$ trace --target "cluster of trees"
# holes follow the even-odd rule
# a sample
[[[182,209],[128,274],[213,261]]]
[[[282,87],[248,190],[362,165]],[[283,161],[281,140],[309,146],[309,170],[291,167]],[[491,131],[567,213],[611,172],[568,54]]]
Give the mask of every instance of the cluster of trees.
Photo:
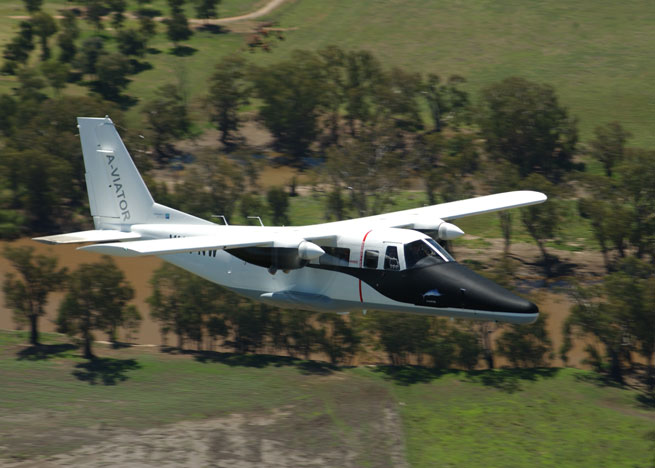
[[[298,310],[284,310],[253,302],[170,264],[164,264],[152,276],[153,295],[148,298],[151,317],[159,323],[164,346],[170,334],[177,336],[177,347],[181,349],[191,343],[199,350],[213,350],[218,346],[231,348],[238,353],[279,352],[295,357],[309,359],[319,353],[333,364],[348,363],[363,349],[378,349],[384,352],[392,365],[420,364],[444,369],[454,366],[473,370],[484,357],[489,367],[493,367],[493,351],[489,336],[491,330],[488,324],[463,321],[451,324],[445,319],[379,312],[346,317],[332,313],[315,313]],[[72,273],[58,267],[56,257],[34,253],[33,247],[7,247],[3,253],[18,274],[8,273],[3,284],[6,306],[13,310],[15,323],[30,326],[32,345],[39,346],[38,319],[44,315],[49,293],[58,290],[66,291],[57,316],[57,330],[78,339],[87,358],[94,358],[92,347],[95,331],[104,332],[112,343],[117,343],[119,329],[123,329],[128,337],[138,329],[141,319],[139,312],[130,302],[135,292],[110,257],[104,257],[98,262],[82,265]],[[523,327],[507,326],[498,339],[496,352],[517,366],[534,367],[546,365],[551,356],[551,344],[545,329],[544,316],[535,324]]]
[[[646,381],[651,392],[655,386],[655,267],[634,257],[628,257],[617,264],[615,270],[606,276],[601,284],[588,286],[578,286],[574,293],[575,303],[564,325],[565,339],[561,351],[564,360],[572,345],[571,337],[589,337],[593,339],[586,347],[589,362],[599,371],[608,371],[610,377],[619,383],[623,383],[625,370],[635,366],[634,354],[641,355],[647,362]]]
[[[93,358],[92,345],[94,338],[93,331],[103,331],[112,343],[117,343],[119,327],[125,329],[128,335],[138,330],[142,318],[135,306],[128,304],[134,296],[134,290],[126,281],[123,273],[109,257],[103,257],[101,261],[89,264],[82,264],[76,271],[69,273],[66,268],[58,268],[57,257],[35,253],[33,247],[13,247],[7,246],[2,253],[19,275],[10,272],[5,275],[3,286],[6,306],[13,311],[14,321],[19,325],[30,325],[30,343],[35,346],[39,345],[38,321],[45,313],[49,293],[59,290],[67,291],[64,299],[60,305],[57,320],[57,331],[79,338],[86,358]]]
[[[137,9],[130,13],[137,21],[126,27],[127,0],[87,0],[81,8],[69,8],[61,10],[59,19],[42,10],[42,1],[25,0],[25,6],[31,18],[20,22],[17,34],[4,46],[1,72],[17,76],[21,82],[28,79],[40,81],[40,89],[50,86],[57,96],[68,83],[76,83],[87,86],[105,99],[128,105],[134,100],[122,94],[130,81],[129,76],[152,67],[142,60],[148,51],[148,43],[157,32],[155,17],[161,15],[160,11],[146,6],[146,2],[139,0]],[[179,43],[190,38],[193,32],[183,11],[185,0],[168,0],[171,16],[164,20],[168,37],[175,45],[174,54],[184,50]],[[203,0],[195,3],[198,18],[215,18],[218,0]],[[93,25],[95,33],[82,37],[78,18],[82,18]],[[37,43],[41,52],[38,63],[30,59]],[[113,35],[103,28],[106,21],[110,22]],[[52,49],[53,42],[57,45],[58,53],[53,54]],[[107,45],[113,41],[115,47]]]
[[[287,59],[265,66],[253,65],[240,54],[221,58],[207,84],[206,115],[220,133],[220,141],[228,155],[200,154],[174,187],[150,179],[148,172],[155,165],[166,166],[179,154],[175,142],[190,135],[193,126],[183,85],[166,83],[142,109],[144,136],[122,129],[122,135],[158,201],[206,218],[214,214],[250,216],[269,210],[276,224],[289,224],[287,191],[277,187],[264,192],[258,181],[259,169],[239,131],[246,119],[254,118],[269,131],[279,160],[304,168],[311,165],[317,168],[316,184],[325,190],[325,219],[370,215],[387,209],[403,182],[398,173],[410,173],[422,181],[430,204],[471,196],[477,191],[494,192],[524,188],[546,192],[548,203],[498,215],[508,254],[517,217],[538,245],[547,276],[557,259],[546,247],[563,226],[565,198],[576,197],[579,214],[586,218],[603,255],[608,276],[603,285],[575,290],[576,304],[564,333],[596,337],[601,346],[588,348],[592,360],[619,381],[633,353],[641,353],[649,363],[651,382],[654,352],[650,295],[655,257],[655,192],[652,186],[655,151],[627,147],[630,134],[616,121],[597,127],[590,145],[579,145],[576,121],[559,101],[553,87],[514,77],[485,87],[474,105],[462,77],[442,78],[398,68],[385,68],[371,52],[327,47],[317,51],[295,51]],[[129,76],[149,66],[143,60],[156,29],[156,11],[141,2],[134,12],[139,23],[129,22],[125,0],[88,0],[82,10],[66,9],[58,20],[41,10],[41,0],[25,0],[31,19],[21,22],[15,36],[4,46],[2,72],[17,75],[15,91],[0,96],[0,237],[86,228],[88,213],[82,156],[74,124],[76,115],[110,115],[120,125]],[[467,355],[494,364],[486,327],[453,326],[442,321],[410,317],[373,314],[363,320],[266,309],[216,289],[205,300],[201,294],[189,299],[155,295],[152,303],[163,329],[184,341],[222,340],[241,351],[273,347],[301,356],[320,350],[335,360],[346,360],[371,335],[394,363],[421,362],[428,355],[437,367],[451,362],[467,368]],[[542,362],[550,347],[542,329],[505,330],[506,338],[497,340],[497,352],[512,353],[514,349],[536,349],[532,363]],[[191,35],[183,0],[169,0],[168,36],[181,54],[179,43]],[[28,300],[13,276],[9,281],[11,308],[31,324],[42,312],[39,300]],[[67,299],[61,329],[85,335],[78,314],[96,299]],[[67,96],[62,92],[70,81],[89,86],[92,97]],[[196,1],[199,18],[214,18],[217,0]],[[94,34],[80,34],[80,17],[93,23]],[[182,273],[169,269],[156,275],[162,283]],[[588,171],[575,157],[584,151],[591,157]],[[88,318],[97,329],[110,330],[109,321]],[[182,276],[190,291],[207,287]],[[388,334],[411,326],[405,337]],[[176,315],[175,306],[192,312]],[[19,270],[27,278],[37,270]],[[73,292],[75,274],[67,275]],[[114,31],[102,30],[108,20]],[[341,347],[344,355],[328,350]]]

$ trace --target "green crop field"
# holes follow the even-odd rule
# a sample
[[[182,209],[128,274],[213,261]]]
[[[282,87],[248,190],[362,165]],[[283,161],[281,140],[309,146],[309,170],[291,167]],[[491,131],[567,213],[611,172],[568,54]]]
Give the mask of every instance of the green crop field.
[[[178,421],[204,422],[241,414],[252,420],[270,415],[272,423],[247,425],[242,437],[263,437],[275,440],[286,450],[294,450],[326,460],[329,466],[388,466],[399,452],[414,467],[455,466],[483,467],[494,466],[611,466],[650,467],[655,460],[655,414],[651,400],[635,390],[608,386],[593,373],[571,369],[503,370],[436,374],[421,368],[390,369],[382,367],[330,368],[318,363],[268,356],[204,353],[168,354],[145,348],[112,349],[96,344],[100,359],[93,364],[79,358],[79,352],[59,335],[46,335],[44,352],[35,354],[25,347],[25,332],[0,332],[0,461],[31,459],[70,452],[86,444],[96,444],[124,431],[136,439],[145,429],[152,445],[157,432]]]
[[[315,49],[333,44],[349,49],[365,49],[373,51],[388,67],[396,65],[423,72],[434,72],[446,77],[452,74],[461,74],[469,80],[468,89],[476,96],[481,88],[509,76],[516,75],[553,85],[561,99],[579,119],[583,139],[589,139],[594,126],[617,119],[634,134],[632,145],[648,147],[655,143],[652,129],[655,121],[655,63],[652,59],[652,51],[655,46],[655,11],[649,1],[614,2],[610,0],[569,2],[562,0],[542,2],[472,0],[467,2],[454,2],[423,0],[332,0],[288,0],[283,6],[262,20],[274,20],[285,30],[285,41],[274,41],[272,53],[259,52],[247,55],[255,62],[266,64],[285,58],[294,49]],[[246,49],[247,28],[241,28],[239,33],[219,34],[200,32],[184,44],[196,50],[190,56],[178,57],[171,54],[172,45],[165,36],[163,25],[159,25],[159,34],[151,43],[154,52],[145,58],[154,67],[135,76],[127,92],[143,102],[149,99],[157,85],[173,81],[184,82],[199,119],[203,118],[202,99],[206,91],[206,81],[218,59],[227,53]],[[20,1],[0,3],[0,45],[9,39],[18,21],[7,16],[26,14]],[[231,16],[254,10],[266,2],[225,0],[219,6],[220,16]],[[0,91],[5,92],[14,84],[14,77],[0,77]],[[46,0],[45,9],[52,13],[67,3]],[[167,15],[165,2],[158,0],[151,5]],[[130,113],[130,120],[137,122],[139,108],[138,104]],[[187,5],[187,14],[192,15],[194,10]]]

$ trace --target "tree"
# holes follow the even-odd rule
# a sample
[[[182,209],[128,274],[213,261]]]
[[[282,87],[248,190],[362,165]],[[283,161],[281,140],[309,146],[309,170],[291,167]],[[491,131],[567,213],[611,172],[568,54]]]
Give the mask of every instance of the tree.
[[[204,19],[217,18],[217,12],[216,7],[220,0],[198,0],[196,4],[196,10],[197,18]]]
[[[484,165],[481,172],[484,174],[490,193],[499,193],[514,190],[519,186],[520,178],[518,168],[507,160],[500,160],[496,161],[487,161]],[[507,257],[510,251],[513,220],[515,216],[511,210],[502,210],[498,212],[501,229],[504,241],[504,256]]]
[[[477,365],[483,352],[483,350],[477,335],[469,331],[461,329],[455,329],[452,334],[452,338],[454,342],[456,349],[454,357],[455,362],[468,370],[473,370]]]
[[[63,17],[60,22],[61,31],[57,38],[58,45],[61,51],[59,57],[59,61],[66,63],[71,63],[73,60],[77,51],[77,47],[75,41],[79,38],[80,32],[76,16],[71,10],[66,10],[62,12]]]
[[[331,364],[335,365],[341,362],[351,359],[357,352],[362,339],[352,325],[344,320],[342,316],[333,313],[319,314],[318,320],[323,325],[319,331],[318,341],[320,348],[328,357]]]
[[[343,143],[342,147],[332,147],[327,152],[326,170],[334,185],[348,188],[352,206],[360,217],[381,212],[392,202],[392,195],[403,186],[403,180],[398,178],[398,174],[404,167],[403,161],[404,151],[402,138],[388,120],[375,125],[370,125],[360,131],[356,139],[351,139]]]
[[[57,96],[66,85],[69,75],[69,67],[64,63],[52,60],[41,64],[41,71],[48,81],[50,85],[55,91]]]
[[[242,56],[231,55],[223,58],[217,65],[214,72],[209,81],[209,94],[207,102],[211,110],[211,120],[221,133],[220,141],[229,149],[235,144],[233,133],[239,130],[240,120],[238,112],[241,107],[248,104],[251,91],[249,84],[246,80],[245,61]]]
[[[151,13],[152,10],[146,8],[142,8],[137,11],[137,15],[139,23],[140,31],[146,38],[152,38],[156,33],[156,24]]]
[[[113,53],[102,55],[98,60],[96,64],[96,72],[98,80],[94,84],[94,89],[105,99],[114,101],[118,101],[121,97],[121,92],[126,88],[130,81],[128,76],[132,71],[132,66],[128,58],[119,53]]]
[[[95,28],[99,30],[103,29],[102,18],[108,11],[105,4],[103,0],[87,0],[87,4],[85,16],[86,19],[95,26]]]
[[[40,11],[43,1],[44,0],[24,0],[25,6],[28,12],[32,14],[33,13]]]
[[[208,154],[202,154],[198,156],[198,165],[186,170],[182,183],[175,186],[175,197],[177,201],[174,205],[179,208],[196,216],[208,219],[211,215],[223,215],[229,219],[236,207],[239,199],[243,192],[243,174],[239,166],[226,158]]]
[[[84,353],[85,358],[91,359],[95,357],[92,350],[93,331],[98,330],[104,331],[112,342],[117,342],[117,329],[129,323],[130,327],[134,327],[134,322],[139,320],[137,312],[127,304],[134,297],[134,290],[126,281],[123,273],[108,256],[104,256],[99,262],[88,264],[83,264],[69,276],[68,291],[60,306],[57,321],[57,331],[73,336],[80,336],[83,341]]]
[[[611,177],[613,168],[623,160],[625,151],[625,143],[632,135],[627,131],[617,122],[611,122],[603,126],[597,126],[594,130],[595,139],[591,143],[591,155],[600,162],[601,162],[605,170],[607,177]]]
[[[633,149],[627,152],[624,162],[618,170],[620,174],[620,186],[624,197],[632,209],[632,231],[630,235],[630,241],[637,249],[636,256],[640,258],[647,254],[655,261],[655,186],[653,182],[655,175],[655,151],[650,150]]]
[[[422,129],[423,125],[420,115],[418,103],[418,99],[421,89],[421,81],[420,74],[416,73],[407,72],[397,67],[393,67],[389,72],[383,74],[383,78],[375,96],[375,101],[379,108],[379,112],[385,114],[388,119],[393,122],[396,128],[412,132]]]
[[[439,134],[428,134],[426,135],[418,135],[412,149],[412,157],[417,174],[423,181],[429,205],[433,205],[437,203],[436,192],[440,182],[443,180],[438,165],[439,160],[442,158],[445,148],[445,141],[443,135]]]
[[[104,50],[104,42],[100,36],[92,36],[83,41],[79,52],[74,61],[74,66],[84,74],[95,75],[97,63],[100,57],[107,53]]]
[[[418,365],[422,364],[422,355],[430,350],[430,320],[427,316],[410,315],[382,312],[376,312],[372,314],[373,322],[372,329],[377,336],[380,347],[387,353],[389,359],[394,366],[409,364],[411,356],[415,354]]]
[[[334,145],[338,145],[341,132],[340,129],[341,111],[345,101],[345,60],[346,54],[343,50],[336,46],[329,46],[323,49],[320,49],[317,53],[322,63],[320,69],[322,76],[322,80],[324,100],[323,103],[324,124],[328,129],[328,133],[322,143],[322,147]]]
[[[602,288],[594,285],[584,288],[578,286],[573,293],[575,304],[571,309],[571,313],[564,323],[563,330],[564,340],[560,352],[564,359],[572,347],[571,335],[583,336],[590,335],[597,339],[603,346],[606,354],[610,360],[610,377],[617,382],[623,382],[622,348],[624,332],[621,322],[616,315],[616,309],[607,307],[606,303],[597,300],[602,294]],[[601,355],[593,344],[589,344],[586,348],[587,353],[591,356],[597,370],[602,371]]]
[[[179,42],[187,40],[193,35],[193,31],[190,28],[186,16],[181,12],[174,12],[170,18],[164,21],[167,27],[167,36],[174,44],[176,49],[179,48]]]
[[[526,207],[521,210],[521,219],[526,229],[538,245],[542,256],[546,273],[549,277],[551,271],[550,268],[553,257],[546,251],[545,243],[547,239],[554,237],[560,226],[561,218],[561,213],[556,200],[552,199],[555,193],[555,186],[544,177],[538,174],[534,173],[524,179],[522,184],[525,188],[542,192],[549,196],[549,200],[545,203]]]
[[[171,331],[178,337],[178,348],[183,348],[186,338],[196,342],[197,348],[201,348],[205,325],[213,327],[209,330],[210,336],[227,335],[224,327],[225,315],[228,309],[224,291],[221,287],[172,265],[167,263],[154,272],[151,281],[153,288],[153,294],[147,300],[151,309],[150,316],[159,323],[163,342],[166,342],[166,337]]]
[[[3,65],[2,71],[9,74],[15,74],[19,65],[24,65],[29,57],[30,53],[34,48],[33,40],[34,30],[32,23],[27,21],[22,21],[19,25],[19,34],[4,46],[3,55],[5,62]]]
[[[167,0],[167,2],[172,13],[180,13],[183,11],[183,7],[185,2],[185,0]]]
[[[263,347],[268,329],[268,318],[271,307],[264,304],[256,304],[251,301],[242,299],[232,293],[228,298],[224,313],[232,334],[232,345],[237,352],[242,353],[255,352]]]
[[[267,200],[272,213],[273,220],[273,224],[278,225],[285,225],[289,223],[288,213],[289,201],[288,195],[284,189],[280,187],[271,187],[267,193]]]
[[[535,323],[527,325],[509,325],[509,328],[505,329],[496,342],[497,352],[501,355],[506,357],[514,367],[538,367],[546,365],[549,359],[549,353],[552,353],[552,342],[549,337],[546,327],[547,315],[542,312]]]
[[[259,196],[252,193],[245,193],[240,200],[240,211],[241,215],[245,220],[246,224],[251,225],[259,225],[259,221],[255,219],[249,219],[249,217],[258,216],[263,217],[265,208]]]
[[[345,117],[352,137],[358,133],[358,127],[369,122],[378,113],[374,111],[375,98],[384,76],[380,62],[369,51],[353,51],[346,54],[345,59],[345,66],[346,70],[344,84],[345,108]]]
[[[57,32],[58,28],[56,23],[53,17],[45,12],[40,11],[32,15],[31,21],[33,26],[34,34],[40,38],[42,51],[41,60],[46,62],[50,57],[50,49],[48,45],[48,39]]]
[[[29,321],[30,331],[30,343],[35,346],[39,344],[38,319],[44,315],[48,296],[52,292],[62,288],[66,277],[66,269],[57,267],[57,257],[39,254],[34,254],[34,247],[14,247],[6,246],[2,254],[19,274],[20,278],[11,273],[6,273],[3,285],[3,291],[5,295],[5,305],[14,312],[14,321],[21,324]]]
[[[126,0],[108,0],[107,4],[110,10],[113,12],[111,21],[113,26],[117,29],[121,29],[124,21],[125,21]]]
[[[635,215],[631,207],[626,203],[622,188],[614,181],[607,176],[601,175],[584,174],[580,179],[589,195],[578,199],[578,209],[581,216],[589,220],[594,235],[600,247],[607,272],[611,271],[614,262],[610,259],[609,253],[612,248],[618,250],[620,257],[624,258]]]
[[[301,164],[303,158],[309,154],[310,147],[318,135],[318,119],[323,99],[319,61],[315,54],[309,52],[295,51],[291,59],[271,66],[254,68],[251,75],[257,97],[264,102],[259,110],[259,117],[274,137],[276,149],[287,153],[296,164]]]
[[[449,116],[456,121],[469,108],[469,101],[468,94],[457,87],[467,81],[462,77],[457,75],[450,76],[446,84],[441,84],[441,80],[439,76],[431,73],[427,75],[426,80],[422,87],[422,93],[429,107],[431,116],[434,122],[434,131],[440,132],[445,124],[444,117]]]
[[[489,153],[496,159],[505,159],[517,166],[522,179],[535,171],[555,183],[561,181],[565,173],[570,171],[576,167],[573,161],[577,140],[577,130],[575,120],[569,116],[567,110],[559,104],[554,90],[551,86],[534,83],[521,78],[512,77],[487,87],[482,92],[482,107],[479,119],[479,124]]]
[[[145,114],[149,129],[153,136],[155,152],[160,161],[165,161],[174,153],[174,149],[171,144],[172,140],[187,135],[190,128],[190,122],[180,86],[172,84],[166,84],[155,90],[155,98],[144,106],[143,110]]]
[[[634,257],[628,257],[619,264],[617,271],[607,276],[604,281],[604,287],[607,307],[618,321],[624,332],[622,346],[627,353],[634,351],[642,355],[648,364],[647,379],[650,392],[655,388],[654,374],[655,344],[655,307],[653,287],[655,283],[655,272],[652,265],[644,262]]]
[[[117,34],[116,38],[119,50],[124,56],[131,56],[144,57],[147,47],[147,38],[143,33],[133,29],[123,29]]]

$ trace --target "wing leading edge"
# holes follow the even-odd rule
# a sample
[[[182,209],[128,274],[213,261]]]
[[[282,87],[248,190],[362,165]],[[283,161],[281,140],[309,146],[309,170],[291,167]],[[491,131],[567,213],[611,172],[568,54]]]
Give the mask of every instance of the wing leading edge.
[[[547,196],[541,192],[531,191],[513,191],[440,204],[360,218],[304,227],[300,228],[307,238],[312,234],[324,233],[332,229],[336,230],[347,229],[353,227],[382,228],[386,227],[397,228],[428,229],[432,227],[438,228],[440,221],[448,221],[464,217],[538,204],[547,201]]]

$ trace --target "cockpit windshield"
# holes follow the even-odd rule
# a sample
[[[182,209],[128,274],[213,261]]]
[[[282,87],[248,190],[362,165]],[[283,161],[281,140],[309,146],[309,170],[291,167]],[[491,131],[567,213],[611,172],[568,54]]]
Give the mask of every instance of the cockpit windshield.
[[[425,239],[423,240],[418,240],[405,245],[404,247],[406,267],[409,269],[415,266],[419,262],[423,263],[436,264],[455,261],[437,242],[432,239]],[[427,262],[420,262],[427,258],[431,259]]]
[[[433,239],[431,238],[427,238],[429,239],[424,239],[424,241],[431,245],[444,259],[447,262],[454,262],[455,260],[440,244]]]

